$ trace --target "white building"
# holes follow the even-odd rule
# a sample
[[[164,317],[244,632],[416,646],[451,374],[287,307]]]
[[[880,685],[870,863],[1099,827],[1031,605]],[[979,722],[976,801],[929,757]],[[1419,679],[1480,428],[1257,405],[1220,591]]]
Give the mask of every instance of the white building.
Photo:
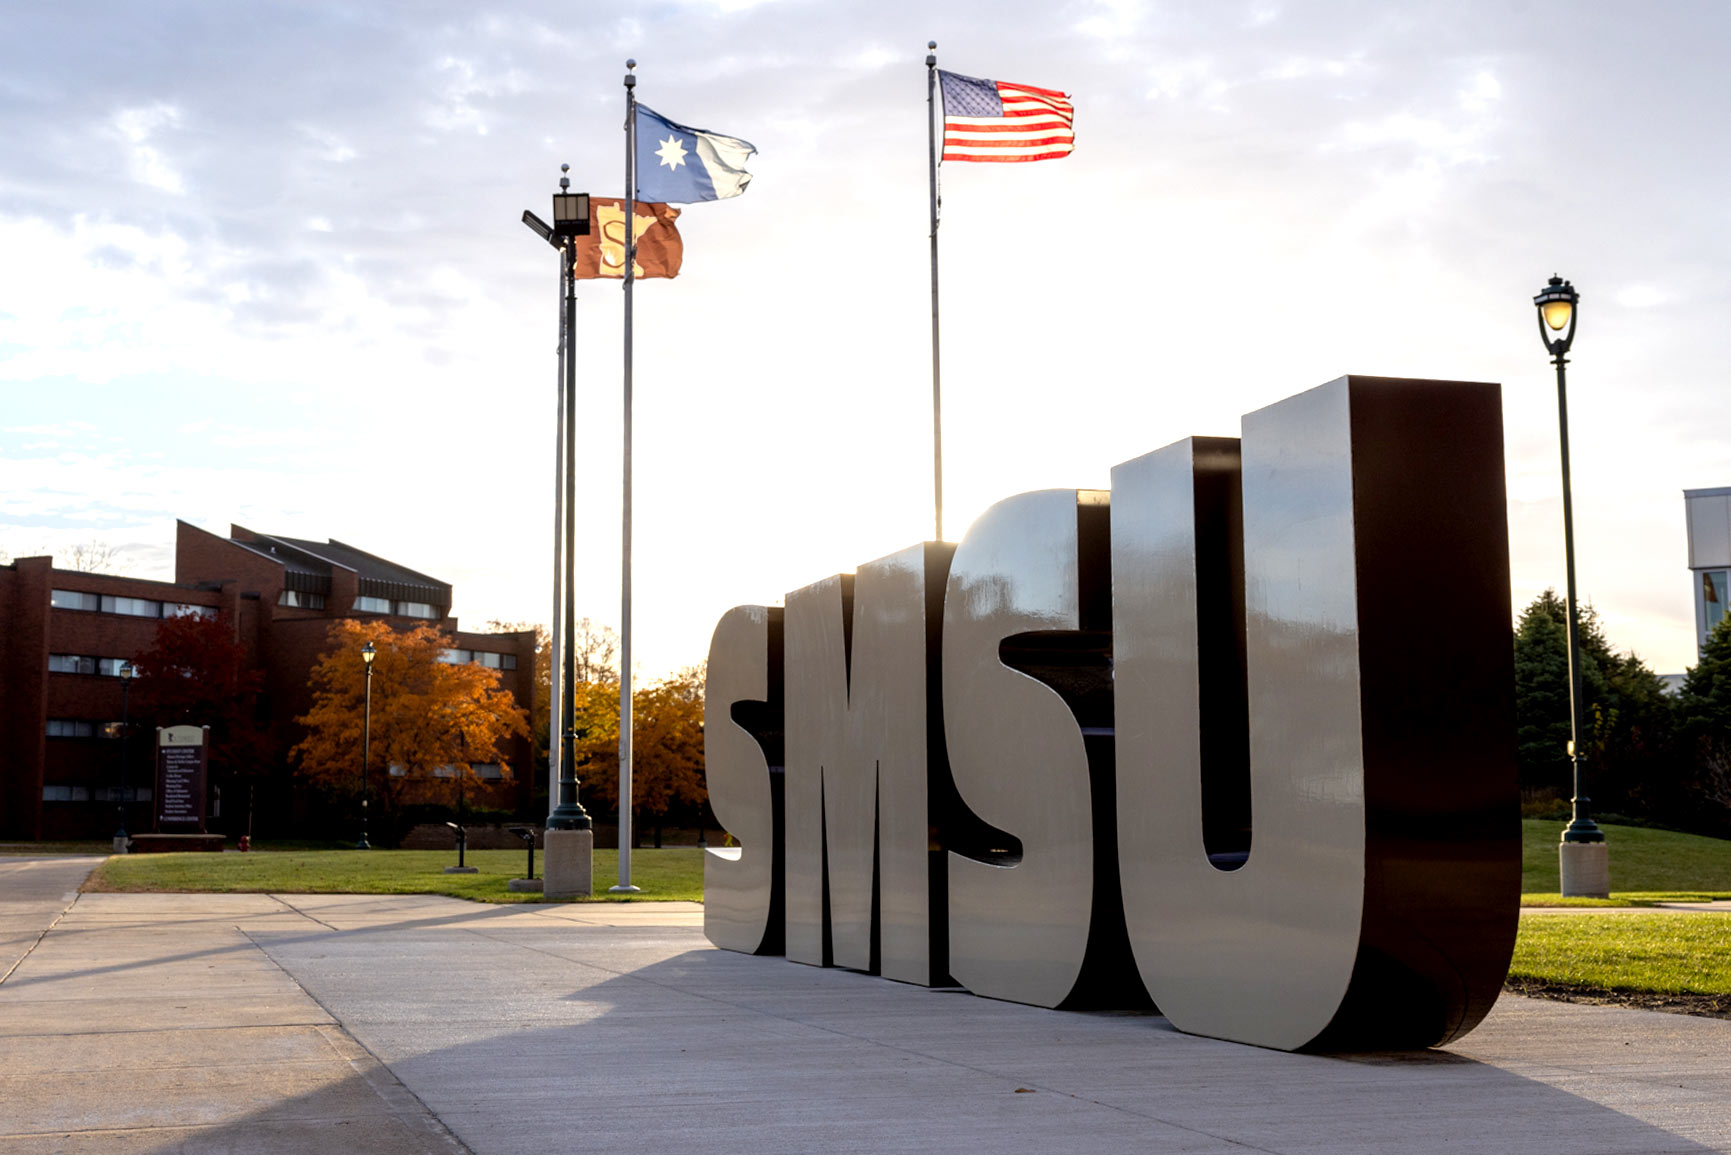
[[[1685,490],[1689,566],[1692,576],[1698,651],[1727,612],[1731,572],[1731,487]]]

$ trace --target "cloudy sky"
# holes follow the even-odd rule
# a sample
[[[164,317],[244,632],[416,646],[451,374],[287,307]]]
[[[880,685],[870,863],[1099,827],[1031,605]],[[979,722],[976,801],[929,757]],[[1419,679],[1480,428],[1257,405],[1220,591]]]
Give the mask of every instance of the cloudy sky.
[[[549,617],[557,263],[518,220],[525,206],[545,216],[561,163],[599,196],[623,189],[623,60],[639,60],[639,98],[670,118],[755,142],[754,181],[742,198],[687,209],[685,273],[638,287],[636,359],[636,632],[641,671],[653,675],[702,658],[716,617],[923,539],[931,530],[924,44],[935,38],[944,68],[1072,92],[1077,152],[1059,163],[947,168],[943,235],[947,525],[953,538],[993,500],[1043,486],[1106,486],[1110,466],[1189,434],[1236,434],[1241,414],[1348,372],[1497,381],[1504,385],[1514,606],[1562,579],[1555,391],[1528,301],[1553,271],[1573,279],[1584,297],[1570,380],[1580,581],[1617,642],[1669,673],[1694,659],[1681,490],[1731,483],[1718,322],[1731,266],[1723,56],[1731,14],[1722,4],[958,2],[767,0],[527,3],[211,3],[11,4],[0,56],[0,543],[13,556],[101,540],[137,575],[171,578],[174,520],[349,542],[453,582],[464,623]],[[585,282],[580,307],[582,614],[617,622],[621,309],[619,286]]]

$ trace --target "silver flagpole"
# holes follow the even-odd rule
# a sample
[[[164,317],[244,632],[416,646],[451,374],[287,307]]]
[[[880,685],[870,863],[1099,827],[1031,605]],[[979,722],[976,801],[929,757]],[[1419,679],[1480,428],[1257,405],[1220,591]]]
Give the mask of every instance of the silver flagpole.
[[[562,623],[562,608],[564,603],[562,561],[564,547],[563,514],[566,404],[565,389],[565,364],[568,320],[565,299],[566,256],[562,251],[560,281],[559,368],[555,476],[555,527],[553,557],[554,579],[549,676],[548,777],[549,815],[559,806],[560,798],[562,695],[562,645],[565,641]]]
[[[935,515],[935,540],[944,541],[943,518],[943,476],[942,457],[938,230],[939,224],[938,157],[936,137],[937,96],[936,41],[929,41],[926,62],[928,69],[928,128],[930,191],[930,234],[932,321],[931,355],[932,359],[934,509]]]
[[[627,94],[624,292],[622,541],[620,712],[619,731],[619,818],[618,881],[610,892],[635,892],[640,889],[631,884],[630,865],[632,818],[632,480],[633,298],[635,250],[636,113],[634,59],[628,59],[624,84]]]

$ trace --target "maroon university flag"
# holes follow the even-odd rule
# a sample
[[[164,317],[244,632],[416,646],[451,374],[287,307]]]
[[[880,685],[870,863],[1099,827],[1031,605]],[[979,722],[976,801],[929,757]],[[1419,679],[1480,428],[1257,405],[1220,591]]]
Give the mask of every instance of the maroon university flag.
[[[635,205],[635,278],[674,278],[680,272],[684,245],[674,223],[681,211],[666,204],[638,201]],[[625,255],[625,212],[623,199],[591,197],[591,216],[594,226],[589,235],[576,237],[576,278],[622,278]]]

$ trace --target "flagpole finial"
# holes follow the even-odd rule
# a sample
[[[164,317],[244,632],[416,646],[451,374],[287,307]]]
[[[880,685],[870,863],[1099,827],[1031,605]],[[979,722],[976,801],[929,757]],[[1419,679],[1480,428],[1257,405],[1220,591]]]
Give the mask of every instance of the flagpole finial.
[[[570,183],[568,176],[563,174],[568,174],[570,168],[569,164],[561,164],[561,171],[562,175],[559,181],[559,186],[562,191],[568,190]]]
[[[925,62],[928,67],[933,67],[936,63],[935,50],[938,43],[934,40],[928,42],[928,55]]]
[[[623,80],[624,86],[629,89],[634,88],[636,79],[633,71],[637,63],[634,58],[628,58],[626,64],[628,71]]]

